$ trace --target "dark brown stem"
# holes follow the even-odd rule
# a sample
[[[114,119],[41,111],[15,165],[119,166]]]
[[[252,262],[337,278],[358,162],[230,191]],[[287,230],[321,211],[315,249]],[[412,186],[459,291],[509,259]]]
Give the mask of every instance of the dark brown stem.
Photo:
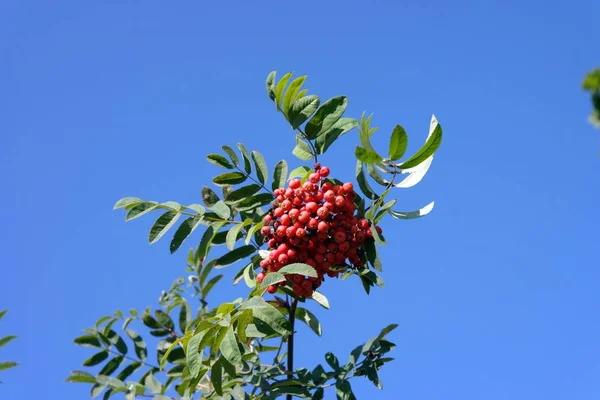
[[[294,359],[294,337],[295,313],[297,305],[297,299],[294,299],[289,309],[289,319],[291,327],[291,333],[288,337],[287,352],[287,371],[288,379],[292,379],[293,375],[294,365],[293,367]],[[287,395],[286,398],[288,400],[292,400],[292,395]]]

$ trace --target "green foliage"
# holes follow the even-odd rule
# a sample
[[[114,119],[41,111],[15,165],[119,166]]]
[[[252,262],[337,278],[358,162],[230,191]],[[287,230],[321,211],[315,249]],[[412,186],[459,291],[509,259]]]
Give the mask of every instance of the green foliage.
[[[591,92],[591,99],[593,107],[593,110],[589,118],[590,122],[596,127],[600,128],[600,70],[598,68],[588,73],[583,82],[582,87],[585,91]]]
[[[2,371],[16,367],[19,365],[15,362],[11,361],[0,361],[0,371]],[[1,337],[0,335],[0,348],[4,347],[6,345],[18,337],[10,335],[12,336],[7,336]],[[7,314],[7,310],[0,310],[0,321]],[[0,381],[1,384],[3,382],[1,381]]]
[[[266,275],[260,284],[256,276],[264,253],[264,240],[260,233],[266,211],[262,208],[276,201],[272,192],[285,185],[289,179],[298,178],[303,184],[314,170],[306,165],[294,166],[281,159],[272,170],[272,177],[262,154],[237,142],[237,151],[231,146],[221,145],[222,152],[209,153],[206,160],[220,168],[212,180],[213,188],[206,186],[201,191],[202,204],[183,205],[172,201],[162,203],[129,197],[119,200],[113,208],[124,210],[126,222],[154,212],[159,212],[149,231],[149,243],[157,242],[170,231],[174,231],[169,248],[174,254],[184,243],[193,243],[187,257],[187,279],[179,278],[159,298],[160,305],[157,309],[131,310],[127,316],[120,311],[101,318],[73,342],[92,349],[82,363],[89,372],[73,371],[66,381],[91,384],[91,397],[103,396],[107,399],[117,393],[124,393],[127,400],[143,397],[157,400],[228,399],[323,398],[325,387],[334,387],[337,399],[355,399],[350,380],[363,376],[380,389],[379,369],[392,359],[385,356],[396,346],[385,338],[397,325],[388,325],[377,336],[353,349],[346,364],[331,352],[325,355],[326,366],[319,365],[309,370],[284,363],[283,345],[292,346],[296,319],[320,337],[323,328],[316,314],[307,307],[314,302],[326,309],[330,308],[327,298],[316,290],[310,298],[299,297],[287,286],[280,286],[273,300],[265,300],[265,291],[269,285],[294,280],[296,275],[318,278],[318,272],[308,264],[292,263]],[[303,161],[317,161],[338,139],[358,126],[359,144],[356,148],[356,181],[361,192],[355,200],[359,218],[366,218],[371,225],[370,234],[358,253],[365,263],[362,267],[332,266],[332,271],[340,271],[342,280],[356,275],[368,294],[374,286],[383,287],[382,266],[378,246],[387,244],[377,225],[388,215],[396,219],[413,219],[430,213],[434,203],[413,212],[394,211],[397,199],[387,199],[392,189],[415,186],[426,173],[441,142],[442,130],[434,116],[424,146],[402,163],[397,163],[405,154],[408,142],[407,132],[397,124],[391,134],[387,159],[372,146],[370,138],[379,129],[371,126],[372,117],[363,114],[360,121],[344,116],[348,101],[345,96],[337,96],[325,101],[303,89],[306,76],[295,78],[289,72],[278,81],[273,71],[266,80],[267,94],[293,130],[288,142],[296,141],[292,154]],[[243,280],[250,289],[247,297],[210,307],[208,298],[225,276],[215,271],[236,263],[240,264],[233,283]],[[192,242],[192,234],[201,227],[197,242]],[[343,183],[329,176],[328,181],[337,186]],[[395,181],[402,174],[408,175],[403,181]],[[0,347],[11,339],[0,340]]]

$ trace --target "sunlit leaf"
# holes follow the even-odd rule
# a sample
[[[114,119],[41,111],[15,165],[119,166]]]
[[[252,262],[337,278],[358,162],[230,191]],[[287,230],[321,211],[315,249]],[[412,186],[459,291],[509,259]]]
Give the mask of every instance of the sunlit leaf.
[[[308,122],[305,127],[305,132],[309,139],[316,139],[320,134],[324,133],[338,121],[345,111],[347,104],[347,98],[344,96],[339,96],[330,99],[323,103],[313,116]]]
[[[233,169],[234,165],[228,160],[223,156],[219,154],[210,154],[206,156],[206,157],[208,161],[218,166],[228,169]]]
[[[287,180],[288,170],[288,166],[286,160],[280,160],[276,165],[274,170],[273,177],[272,189],[275,190],[281,188],[285,186]]]
[[[391,160],[396,160],[401,158],[404,154],[406,150],[408,142],[408,137],[406,132],[402,126],[396,125],[392,133],[390,140],[389,151],[389,155]]]

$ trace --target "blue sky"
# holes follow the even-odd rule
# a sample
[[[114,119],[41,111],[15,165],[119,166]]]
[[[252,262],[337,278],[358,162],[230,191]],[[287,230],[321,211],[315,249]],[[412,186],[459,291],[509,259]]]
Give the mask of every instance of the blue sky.
[[[11,309],[0,325],[0,334],[18,334],[20,339],[2,349],[0,358],[20,361],[21,367],[2,374],[1,399],[87,398],[88,386],[63,384],[64,378],[91,353],[72,344],[72,339],[99,317],[120,308],[156,306],[159,293],[185,272],[185,252],[168,255],[168,240],[149,247],[146,236],[151,217],[125,224],[122,213],[110,211],[116,199],[129,195],[162,201],[200,202],[200,188],[219,172],[203,156],[238,141],[262,152],[271,166],[284,155],[291,163],[294,138],[266,96],[263,81],[270,70],[308,75],[307,88],[325,98],[344,93],[349,97],[348,115],[359,117],[363,110],[375,113],[374,123],[382,128],[373,141],[384,150],[394,124],[401,123],[409,133],[409,151],[415,151],[425,139],[432,112],[444,127],[444,141],[427,177],[416,187],[398,192],[399,209],[412,210],[436,200],[434,213],[417,221],[385,221],[384,226],[390,244],[382,250],[386,288],[366,296],[357,281],[329,282],[322,288],[332,304],[330,312],[313,306],[325,329],[322,339],[300,328],[298,365],[314,366],[328,349],[345,359],[350,350],[393,321],[401,325],[390,337],[397,345],[394,362],[381,371],[385,389],[380,392],[366,380],[353,383],[358,398],[395,399],[587,399],[600,397],[600,345],[598,236],[600,193],[600,132],[586,123],[591,105],[579,86],[586,71],[598,66],[596,16],[600,10],[593,1],[394,2],[390,1],[270,2],[39,2],[7,0],[0,3],[0,167],[2,174],[0,264],[0,308]],[[358,140],[355,132],[342,138],[324,160],[341,180],[353,179],[353,148]],[[245,287],[221,284],[213,304],[245,295]],[[226,269],[228,283],[237,268]]]

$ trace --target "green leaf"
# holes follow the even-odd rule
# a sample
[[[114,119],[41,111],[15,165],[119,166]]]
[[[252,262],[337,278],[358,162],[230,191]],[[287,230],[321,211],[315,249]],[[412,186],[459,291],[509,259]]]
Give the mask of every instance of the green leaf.
[[[338,96],[328,100],[317,110],[315,114],[305,126],[305,132],[309,139],[316,139],[320,134],[324,133],[334,125],[342,116],[347,106],[347,98],[344,96]]]
[[[356,398],[352,391],[352,389],[349,381],[345,380],[338,380],[336,383],[336,396],[338,400],[356,400]]]
[[[184,220],[175,233],[173,238],[170,244],[170,250],[171,254],[172,254],[179,249],[182,243],[186,240],[189,235],[195,231],[202,221],[202,216],[197,216],[193,217],[190,217]]]
[[[278,272],[272,272],[268,274],[267,274],[261,284],[261,288],[264,289],[268,287],[277,283],[285,281],[286,279],[284,275]]]
[[[113,208],[113,210],[127,207],[127,206],[138,203],[142,202],[144,201],[140,199],[135,197],[125,197],[116,202],[116,203]]]
[[[216,193],[211,189],[205,186],[202,190],[202,198],[207,207],[211,208],[213,206],[220,200]]]
[[[253,195],[258,192],[262,187],[256,184],[252,184],[247,186],[242,187],[228,194],[225,199],[225,204],[233,204],[245,199]]]
[[[248,266],[243,269],[243,275],[246,285],[250,288],[254,288],[256,285],[256,276],[254,268],[254,266],[251,262]]]
[[[248,151],[242,143],[237,143],[237,146],[241,153],[244,161],[244,168],[246,173],[249,174],[252,172],[252,167],[250,159],[250,156]]]
[[[315,146],[318,154],[322,154],[326,152],[329,147],[340,137],[353,129],[359,125],[358,121],[353,118],[340,118],[329,130],[322,134],[318,136],[315,142]]]
[[[215,267],[220,268],[230,265],[254,253],[256,250],[253,246],[249,245],[245,245],[227,253],[220,257],[217,261]]]
[[[375,270],[382,272],[382,265],[375,243],[374,239],[368,239],[365,243],[365,247],[367,258]]]
[[[356,178],[360,188],[363,194],[368,198],[374,201],[380,197],[373,190],[367,180],[365,172],[363,167],[363,163],[361,161],[357,161],[356,172]]]
[[[295,316],[298,320],[302,321],[308,325],[318,336],[322,336],[322,328],[320,323],[314,314],[307,310],[301,307],[297,307],[295,312]]]
[[[231,325],[227,330],[227,331],[221,343],[219,348],[223,356],[233,365],[238,367],[242,367],[242,355],[238,347],[238,344],[235,333]]]
[[[290,172],[289,177],[288,179],[297,178],[303,178],[309,171],[313,171],[309,167],[305,166],[301,166],[297,168]]]
[[[311,149],[308,144],[305,143],[299,135],[296,135],[296,145],[291,153],[300,159],[306,161],[312,159],[314,156]]]
[[[6,362],[0,362],[0,371],[9,369],[18,366],[18,364],[14,362],[8,361]]]
[[[126,385],[123,382],[118,379],[108,376],[100,374],[96,378],[96,379],[99,384],[114,388],[122,388]]]
[[[160,370],[163,370],[167,362],[171,359],[170,357],[171,353],[175,350],[179,350],[179,352],[183,352],[182,348],[177,346],[179,346],[187,337],[179,337],[179,338],[169,345],[168,349],[165,351],[160,360],[159,366]],[[185,355],[182,355],[182,357],[180,357],[176,355],[177,359],[181,358],[181,359],[185,358]]]
[[[276,96],[275,93],[275,89],[276,71],[272,71],[268,76],[266,80],[266,87],[268,95],[271,100],[275,100]]]
[[[435,205],[433,201],[426,206],[422,208],[415,211],[410,212],[406,212],[390,210],[389,212],[392,217],[398,219],[413,219],[421,217],[426,215],[430,213]]]
[[[175,330],[174,329],[174,324],[172,320],[169,315],[161,310],[156,310],[155,312],[155,316],[160,325],[171,331]]]
[[[329,309],[330,307],[328,300],[324,295],[319,292],[318,293],[315,289],[312,296],[310,297],[317,302],[319,304],[326,309]]]
[[[126,354],[128,350],[127,346],[124,340],[113,330],[108,330],[106,327],[104,333],[105,335],[108,339],[111,344],[116,347],[119,352],[123,354]]]
[[[274,170],[272,188],[274,190],[281,188],[285,186],[287,180],[288,170],[288,166],[286,160],[280,160],[276,165]]]
[[[201,260],[205,258],[208,254],[209,249],[212,242],[217,232],[223,225],[223,223],[215,223],[210,225],[203,235],[199,244],[196,251],[195,257],[197,260]]]
[[[210,209],[216,213],[219,217],[225,220],[229,218],[231,214],[231,212],[228,206],[222,201],[217,201]]]
[[[99,375],[109,375],[111,374],[118,369],[122,362],[123,362],[124,358],[124,357],[120,355],[114,357],[103,367],[99,373]]]
[[[0,320],[2,319],[7,312],[9,310],[5,309],[4,310],[0,310]]]
[[[222,366],[220,360],[218,360],[212,365],[211,370],[210,379],[215,391],[218,395],[222,395],[223,394],[222,383]]]
[[[230,146],[224,145],[223,144],[222,148],[227,154],[230,158],[234,166],[238,166],[240,161],[237,155],[233,149]]]
[[[158,218],[153,225],[150,230],[149,235],[149,239],[150,245],[158,241],[177,221],[181,215],[180,213],[173,211],[167,211]]]
[[[442,129],[434,115],[432,117],[431,124],[433,128],[426,142],[420,150],[418,151],[406,161],[399,165],[398,167],[402,169],[407,169],[412,168],[418,165],[424,161],[432,155],[439,147],[441,143],[442,139]]]
[[[389,155],[391,160],[396,160],[401,158],[404,154],[406,150],[408,142],[407,134],[404,128],[400,125],[396,125],[392,133],[390,141],[389,150]]]
[[[207,160],[215,165],[228,169],[233,169],[234,165],[229,162],[231,161],[228,160],[223,156],[219,154],[210,154],[206,156]]]
[[[235,185],[243,182],[247,179],[246,175],[240,172],[229,172],[217,176],[213,179],[213,183],[219,186]]]
[[[210,279],[204,287],[203,286],[202,293],[202,299],[205,299],[214,286],[223,278],[223,274],[219,274]]]
[[[252,223],[252,220],[248,219],[247,218],[244,222],[233,226],[228,232],[226,238],[227,249],[233,250],[234,248],[240,232],[244,227]]]
[[[133,374],[136,371],[142,366],[142,363],[138,361],[134,361],[126,367],[118,374],[117,379],[123,381]]]
[[[355,150],[355,155],[358,160],[364,163],[370,164],[377,163],[382,161],[382,157],[373,150],[363,147],[357,146]]]
[[[134,342],[134,349],[137,356],[141,361],[145,361],[147,357],[147,348],[146,344],[140,335],[135,331],[128,328],[125,332],[130,339]]]
[[[324,397],[324,390],[323,388],[319,388],[313,393],[312,398],[314,400],[322,400]]]
[[[142,216],[156,209],[158,205],[156,202],[143,202],[145,203],[138,204],[130,209],[128,211],[126,215],[126,221],[130,221],[137,218]]]
[[[290,108],[306,78],[306,76],[302,76],[293,80],[290,84],[285,94],[283,104],[283,111],[285,115],[288,115]]]
[[[154,396],[153,395],[152,400],[172,400],[172,397],[162,395],[158,394]]]
[[[273,195],[269,193],[259,193],[259,194],[247,198],[241,201],[237,204],[235,208],[239,211],[248,211],[271,203],[274,199]]]
[[[333,353],[329,352],[327,352],[325,356],[325,358],[327,362],[331,367],[332,369],[336,371],[340,369],[340,367],[339,362],[337,358]]]
[[[256,151],[252,151],[252,157],[256,170],[257,177],[261,184],[265,184],[268,176],[268,169],[262,154]]]
[[[67,379],[66,377],[66,382],[77,383],[96,383],[96,381],[95,377],[88,373],[83,371],[76,371],[76,370],[71,372],[71,374]]]
[[[102,362],[107,359],[109,355],[108,351],[104,350],[95,354],[89,358],[84,361],[83,364],[85,366],[94,366]]]
[[[205,332],[201,332],[191,337],[187,345],[186,358],[187,365],[190,371],[190,375],[194,378],[198,375],[202,366],[202,349],[199,348],[201,342]]]
[[[288,119],[293,129],[296,129],[302,125],[318,108],[320,104],[320,97],[313,95],[311,95],[297,99],[288,113]]]
[[[17,336],[5,336],[7,337],[0,338],[0,348],[4,346],[13,340],[17,338]]]
[[[318,276],[314,268],[307,264],[301,263],[292,263],[294,264],[289,264],[280,269],[278,272],[282,274],[295,274],[302,275],[315,278]]]
[[[142,318],[142,322],[148,327],[154,329],[160,329],[161,327],[159,323],[149,314],[149,309],[143,313]]]
[[[145,385],[151,393],[155,394],[159,394],[162,392],[163,386],[153,374],[151,371],[145,378],[145,382],[144,380]]]
[[[253,235],[261,229],[264,225],[264,220],[262,220],[262,221],[255,225],[249,230],[245,240],[245,244],[248,245],[252,239]]]
[[[241,304],[241,309],[251,309],[253,313],[253,317],[263,322],[276,332],[282,335],[290,334],[291,326],[288,320],[273,306],[269,304],[261,297],[253,297]],[[248,332],[249,328],[245,333],[249,336]]]
[[[181,332],[185,332],[187,329],[192,320],[192,313],[189,305],[185,299],[182,299],[179,315],[179,325]]]
[[[286,73],[277,84],[275,88],[275,103],[277,104],[278,108],[281,107],[283,99],[283,92],[288,82],[292,75],[292,73]]]
[[[304,97],[308,91],[307,89],[304,89],[302,90],[298,93],[296,97],[296,101]]]
[[[390,324],[381,330],[380,334],[377,337],[377,339],[382,339],[388,334],[398,327],[398,324]]]
[[[90,335],[84,335],[74,339],[74,343],[81,346],[87,347],[91,347],[100,348],[101,344],[99,340],[95,337]]]

